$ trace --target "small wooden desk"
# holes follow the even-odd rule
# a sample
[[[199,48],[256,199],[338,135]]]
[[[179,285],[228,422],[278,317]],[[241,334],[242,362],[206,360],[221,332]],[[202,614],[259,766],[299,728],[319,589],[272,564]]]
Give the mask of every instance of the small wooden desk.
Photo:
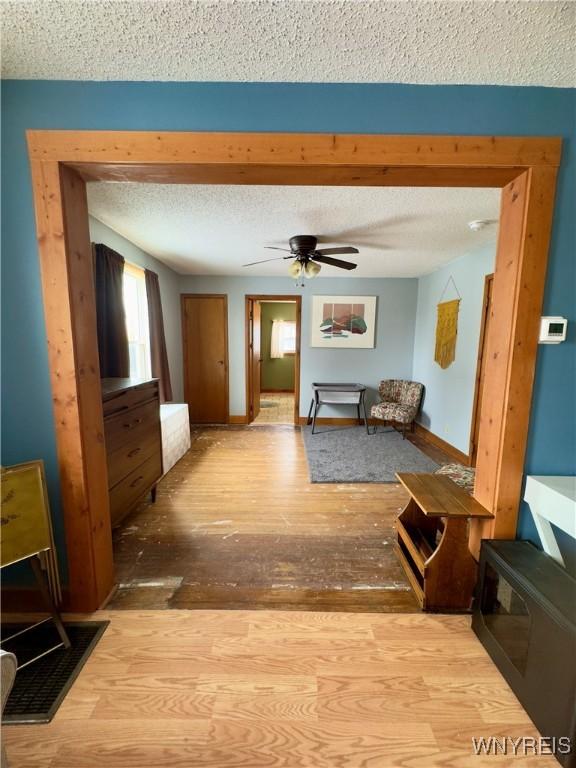
[[[470,611],[476,578],[477,564],[468,547],[469,518],[491,519],[493,515],[447,476],[430,474],[396,473],[397,478],[411,497],[396,522],[397,538],[395,550],[423,609],[433,611]]]

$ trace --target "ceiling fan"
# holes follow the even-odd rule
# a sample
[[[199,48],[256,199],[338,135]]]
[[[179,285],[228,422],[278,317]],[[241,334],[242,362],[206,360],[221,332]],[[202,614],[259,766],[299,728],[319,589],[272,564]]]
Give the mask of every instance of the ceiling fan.
[[[317,249],[318,238],[308,235],[298,235],[290,238],[289,243],[290,249],[265,246],[269,249],[285,251],[291,255],[249,263],[242,266],[247,267],[276,260],[286,259],[292,259],[293,261],[288,270],[289,274],[295,278],[302,276],[313,278],[320,272],[322,263],[343,269],[352,270],[358,266],[354,263],[333,258],[332,255],[355,254],[359,253],[358,249],[350,246]]]

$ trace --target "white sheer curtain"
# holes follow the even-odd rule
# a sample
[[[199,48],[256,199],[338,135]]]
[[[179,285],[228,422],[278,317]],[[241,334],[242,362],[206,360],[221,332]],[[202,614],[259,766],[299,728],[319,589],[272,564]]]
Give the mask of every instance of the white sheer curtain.
[[[273,359],[283,358],[284,356],[282,345],[282,330],[284,322],[283,320],[273,320],[272,325],[271,344],[270,357]]]

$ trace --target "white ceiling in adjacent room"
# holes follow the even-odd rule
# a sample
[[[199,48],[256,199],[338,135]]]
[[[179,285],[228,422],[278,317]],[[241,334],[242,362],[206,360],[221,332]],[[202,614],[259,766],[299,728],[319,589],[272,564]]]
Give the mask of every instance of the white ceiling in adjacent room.
[[[575,20],[576,4],[570,1],[408,0],[5,0],[0,3],[3,31],[2,73],[4,78],[85,80],[292,82],[452,83],[536,85],[570,87],[576,84]]]
[[[322,248],[331,245],[351,245],[359,248],[359,255],[345,258],[358,263],[358,268],[350,273],[324,264],[322,276],[389,277],[414,277],[431,272],[466,252],[496,239],[497,223],[492,224],[477,232],[470,231],[468,221],[482,219],[495,221],[498,217],[500,189],[489,189],[325,187],[214,185],[173,185],[93,182],[88,184],[89,211],[93,216],[178,272],[184,274],[262,276],[285,276],[288,262],[280,260],[244,268],[245,263],[289,255],[265,249],[267,245],[288,248],[288,238],[299,233],[318,236]]]

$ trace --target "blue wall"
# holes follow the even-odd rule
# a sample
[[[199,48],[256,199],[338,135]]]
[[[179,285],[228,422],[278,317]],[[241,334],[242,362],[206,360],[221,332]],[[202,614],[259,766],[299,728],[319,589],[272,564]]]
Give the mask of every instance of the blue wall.
[[[425,394],[419,421],[423,426],[467,455],[469,446],[477,364],[478,347],[482,316],[482,304],[486,274],[493,273],[496,247],[495,243],[472,250],[432,273],[419,278],[413,366],[413,379],[425,384]],[[455,359],[448,368],[442,369],[434,359],[437,306],[441,300],[446,301],[460,298]]]
[[[246,415],[245,360],[245,295],[250,293],[264,295],[302,295],[302,306],[300,395],[300,415],[307,415],[311,397],[311,385],[313,381],[337,381],[354,379],[368,386],[367,407],[377,401],[377,383],[384,378],[411,378],[417,291],[417,280],[413,278],[370,279],[366,278],[317,278],[306,283],[304,288],[297,288],[292,278],[183,276],[180,285],[182,293],[224,293],[228,295],[230,412],[235,415]],[[331,349],[311,347],[311,295],[356,295],[377,296],[376,336],[374,349]],[[320,416],[354,416],[354,409],[344,415],[341,409],[324,406]]]
[[[575,444],[574,264],[576,163],[574,159],[575,101],[573,90],[511,87],[323,84],[97,83],[28,81],[4,81],[2,92],[2,243],[4,256],[2,266],[2,414],[3,462],[9,464],[37,457],[45,458],[58,542],[62,542],[54,433],[31,189],[24,131],[28,129],[93,129],[340,132],[369,133],[543,135],[562,136],[565,141],[544,309],[546,314],[566,315],[571,322],[567,344],[540,348],[526,468],[530,474],[574,474]],[[522,535],[537,536],[525,514],[519,528]]]

